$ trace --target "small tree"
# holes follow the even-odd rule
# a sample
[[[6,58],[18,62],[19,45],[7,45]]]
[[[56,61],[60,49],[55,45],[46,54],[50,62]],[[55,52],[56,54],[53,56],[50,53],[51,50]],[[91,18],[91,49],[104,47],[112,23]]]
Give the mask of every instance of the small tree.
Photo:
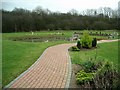
[[[95,38],[93,38],[92,43],[92,47],[96,47],[97,43],[97,39]]]
[[[80,50],[81,46],[80,39],[79,41],[78,39],[77,46]]]
[[[83,49],[84,48],[91,48],[92,46],[92,38],[90,37],[88,32],[86,31],[84,31],[83,34],[81,41]]]

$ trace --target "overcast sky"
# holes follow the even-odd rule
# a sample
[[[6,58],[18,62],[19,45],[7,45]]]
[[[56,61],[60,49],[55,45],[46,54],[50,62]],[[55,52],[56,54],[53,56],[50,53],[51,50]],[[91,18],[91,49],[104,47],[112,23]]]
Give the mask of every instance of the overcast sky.
[[[120,1],[120,0],[2,0],[2,8],[6,10],[10,10],[10,11],[14,9],[15,7],[20,8],[28,9],[29,10],[33,10],[35,7],[40,6],[44,8],[48,8],[49,10],[54,11],[67,12],[72,9],[77,9],[75,10],[82,11],[88,9],[98,9],[100,7],[111,7],[113,9],[117,9],[118,5],[118,1]]]

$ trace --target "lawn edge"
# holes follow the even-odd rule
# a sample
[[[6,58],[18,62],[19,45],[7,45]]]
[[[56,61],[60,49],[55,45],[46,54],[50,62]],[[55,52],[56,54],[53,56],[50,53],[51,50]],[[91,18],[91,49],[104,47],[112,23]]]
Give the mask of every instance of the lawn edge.
[[[16,81],[28,72],[31,71],[29,70],[33,68],[33,66],[34,66],[39,62],[49,47],[47,48],[46,48],[37,60],[26,70],[22,73],[16,78],[9,83],[9,84],[2,88],[8,88]]]
[[[70,48],[69,46],[67,50],[68,58],[68,68],[66,69],[68,69],[66,82],[65,85],[66,90],[68,90],[69,86],[70,88],[70,84],[72,73],[72,66],[71,59],[68,49]]]

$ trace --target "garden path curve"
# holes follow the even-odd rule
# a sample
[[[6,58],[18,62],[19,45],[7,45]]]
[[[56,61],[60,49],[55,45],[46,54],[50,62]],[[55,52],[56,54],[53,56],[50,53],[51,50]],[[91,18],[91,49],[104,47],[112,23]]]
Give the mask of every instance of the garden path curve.
[[[71,63],[68,51],[68,48],[76,44],[61,44],[59,45],[52,46],[48,48],[47,48],[39,59],[26,71],[13,81],[9,84],[7,84],[9,85],[5,87],[8,88],[68,88],[69,86],[70,77],[71,73],[69,73],[70,71],[71,65],[70,65]]]
[[[113,40],[101,40],[96,43],[102,43],[111,42],[118,41],[120,39],[117,39]]]
[[[71,64],[70,57],[68,52],[68,48],[75,45],[75,43],[71,44],[63,44],[52,46],[46,49],[44,52],[36,62],[27,70],[14,80],[9,84],[5,87],[8,88],[68,88],[69,86],[71,74]],[[98,43],[110,42],[117,41],[119,40],[100,40],[102,41],[98,41]]]

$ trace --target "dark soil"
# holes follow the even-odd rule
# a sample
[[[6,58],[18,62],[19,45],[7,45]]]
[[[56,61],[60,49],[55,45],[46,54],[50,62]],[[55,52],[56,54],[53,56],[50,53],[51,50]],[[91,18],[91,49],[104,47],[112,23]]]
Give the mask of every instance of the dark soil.
[[[78,86],[76,82],[75,75],[78,71],[82,69],[83,68],[79,66],[81,65],[73,64],[72,65],[72,72],[70,84],[70,88],[80,88],[80,86]]]
[[[97,47],[93,47],[88,49],[86,48],[82,48],[79,50],[83,51],[92,50],[99,48],[98,45]]]

